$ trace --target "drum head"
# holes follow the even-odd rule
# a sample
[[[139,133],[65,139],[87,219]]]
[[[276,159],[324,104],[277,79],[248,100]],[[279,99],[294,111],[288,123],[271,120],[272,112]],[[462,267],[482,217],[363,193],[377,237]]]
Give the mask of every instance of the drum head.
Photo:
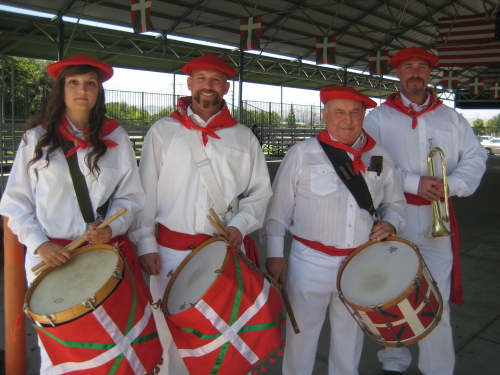
[[[36,287],[29,302],[30,309],[33,313],[42,315],[49,314],[55,314],[71,308],[79,304],[93,295],[109,280],[117,265],[117,259],[119,255],[113,251],[106,249],[96,249],[75,255],[64,265],[53,269],[49,274],[44,277]]]
[[[361,250],[347,263],[340,279],[340,288],[346,300],[351,303],[361,306],[370,306],[382,304],[392,300],[399,296],[408,288],[419,271],[420,259],[415,249],[409,245],[403,242],[389,240],[374,243]]]
[[[167,309],[169,314],[174,315],[179,313],[187,309],[198,302],[201,298],[209,289],[218,276],[215,270],[222,270],[227,253],[226,241],[216,241],[210,243],[194,254],[194,256],[186,262],[172,281],[173,284],[167,297]]]

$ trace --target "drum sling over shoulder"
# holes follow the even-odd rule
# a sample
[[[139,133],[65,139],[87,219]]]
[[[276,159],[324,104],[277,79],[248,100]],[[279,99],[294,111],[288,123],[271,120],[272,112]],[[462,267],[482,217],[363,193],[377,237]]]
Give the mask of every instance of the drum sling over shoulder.
[[[66,158],[78,202],[85,224],[94,223],[96,220],[93,210],[88,189],[85,178],[78,165],[78,159],[76,152]],[[104,218],[107,212],[110,200],[110,196],[103,205],[97,208],[98,219]],[[62,148],[65,155],[66,155],[68,151],[74,147],[74,143],[71,141],[63,141]]]
[[[318,140],[318,141],[334,168],[339,177],[354,197],[360,208],[368,211],[374,220],[374,221],[378,221],[378,213],[373,204],[373,200],[365,180],[361,174],[361,173],[357,176],[352,167],[352,161],[347,152],[347,151],[329,145]]]

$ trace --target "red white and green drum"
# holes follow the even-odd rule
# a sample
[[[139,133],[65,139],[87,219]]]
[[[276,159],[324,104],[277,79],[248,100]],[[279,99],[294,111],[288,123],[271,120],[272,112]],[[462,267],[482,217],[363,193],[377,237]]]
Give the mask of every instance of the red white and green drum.
[[[45,270],[34,281],[27,291],[24,310],[31,319],[39,323],[34,325],[57,374],[100,375],[144,375],[153,372],[161,360],[162,350],[151,309],[151,297],[143,279],[132,248],[127,241],[128,256],[122,257],[118,248],[106,244],[85,246],[75,250],[70,260],[62,266]]]
[[[341,297],[353,316],[367,335],[379,344],[391,347],[407,346],[417,342],[429,334],[438,323],[442,315],[443,305],[442,298],[436,283],[429,272],[416,246],[405,239],[394,237],[389,237],[384,241],[370,241],[358,248],[346,258],[338,274],[337,284]]]
[[[177,347],[190,373],[198,375],[244,375],[256,368],[282,346],[282,335],[280,326],[283,313],[281,299],[276,289],[268,281],[245,262],[230,246],[225,239],[219,237],[207,240],[192,252],[177,269],[166,288],[162,302],[162,307],[170,330]]]

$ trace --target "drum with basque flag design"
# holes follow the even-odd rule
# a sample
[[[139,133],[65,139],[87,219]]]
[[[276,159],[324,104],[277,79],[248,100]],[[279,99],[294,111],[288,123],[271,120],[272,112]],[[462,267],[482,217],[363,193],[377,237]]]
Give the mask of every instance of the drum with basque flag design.
[[[166,316],[168,325],[178,349],[190,373],[198,375],[244,375],[256,368],[283,346],[281,323],[283,313],[281,299],[276,289],[262,276],[250,266],[221,238],[213,238],[200,245],[178,268],[167,286],[162,303],[162,308]]]
[[[151,309],[151,297],[147,286],[144,281],[131,244],[122,235],[115,239],[122,252],[124,263],[122,279],[112,293],[94,310],[68,322],[51,326],[34,325],[57,374],[86,374],[143,375],[153,373],[161,362],[162,350]],[[90,250],[81,253],[90,258],[93,251],[114,250],[118,254],[117,249],[107,245],[92,245]],[[78,262],[79,257],[75,256],[69,262]],[[25,310],[30,317],[29,305]],[[83,273],[82,283],[85,283],[85,273]],[[66,280],[59,280],[63,286]]]

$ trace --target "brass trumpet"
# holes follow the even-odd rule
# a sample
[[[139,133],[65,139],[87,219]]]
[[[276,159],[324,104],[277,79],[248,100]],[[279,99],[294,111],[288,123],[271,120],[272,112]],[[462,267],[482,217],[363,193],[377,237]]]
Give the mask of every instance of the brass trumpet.
[[[435,168],[434,159],[435,155],[439,154],[441,161],[444,189],[444,193],[445,215],[443,215],[442,208],[440,200],[432,201],[432,222],[431,229],[426,238],[433,238],[450,236],[454,235],[446,228],[445,223],[449,222],[450,215],[449,214],[449,208],[448,199],[449,197],[446,170],[446,160],[445,155],[441,148],[437,147],[432,147],[432,139],[428,139],[430,149],[427,160],[428,164],[428,173],[430,177],[437,177]]]

